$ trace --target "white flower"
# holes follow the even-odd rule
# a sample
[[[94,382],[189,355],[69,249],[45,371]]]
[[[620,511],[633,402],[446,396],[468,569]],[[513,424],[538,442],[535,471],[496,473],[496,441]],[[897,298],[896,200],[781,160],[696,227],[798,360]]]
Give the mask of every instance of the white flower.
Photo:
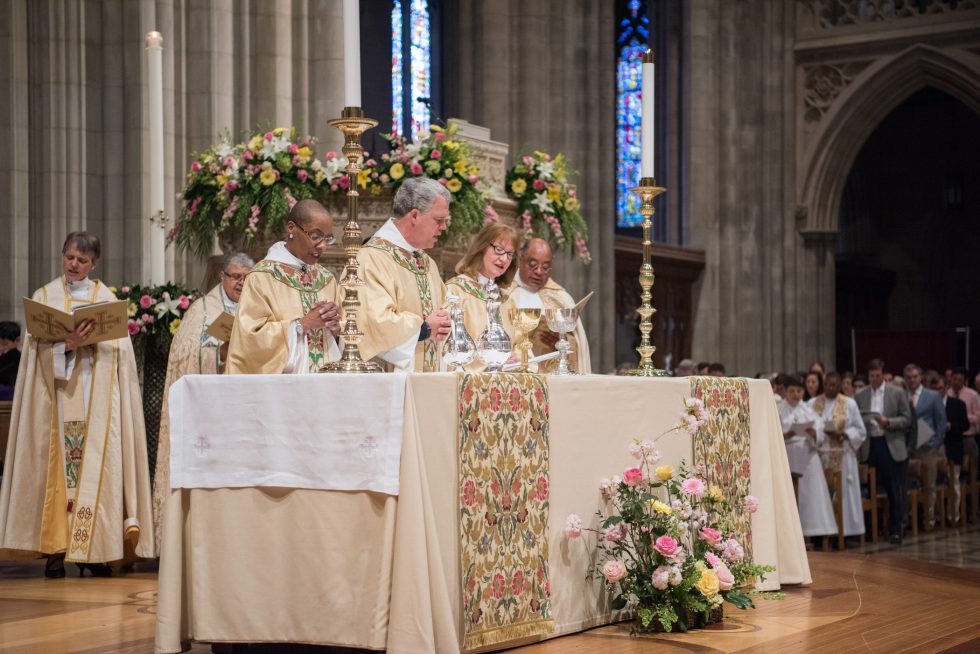
[[[548,197],[546,192],[539,192],[531,203],[539,208],[544,213],[550,213],[552,210],[552,204]]]
[[[554,166],[553,162],[549,161],[545,161],[538,164],[538,169],[540,176],[543,180],[548,180],[553,176],[554,172]]]
[[[659,590],[663,590],[666,589],[669,583],[670,575],[670,568],[667,566],[659,566],[653,573],[651,577],[651,582],[654,587]]]
[[[575,514],[571,514],[566,518],[565,529],[566,535],[571,538],[576,538],[582,535],[582,518]]]
[[[674,586],[679,585],[683,579],[681,571],[679,565],[672,565],[669,569],[669,583]]]

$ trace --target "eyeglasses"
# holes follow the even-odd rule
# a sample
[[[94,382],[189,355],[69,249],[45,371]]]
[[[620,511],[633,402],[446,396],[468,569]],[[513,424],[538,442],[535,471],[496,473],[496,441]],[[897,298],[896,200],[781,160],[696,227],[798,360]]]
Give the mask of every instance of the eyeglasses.
[[[490,245],[496,255],[501,256],[505,256],[512,260],[515,257],[516,253],[515,251],[509,251],[496,245],[495,243]]]
[[[329,247],[335,244],[336,240],[333,234],[324,235],[319,233],[316,235],[310,233],[298,224],[294,222],[293,224],[305,234],[311,241],[315,245],[325,242]]]
[[[545,273],[549,273],[552,268],[552,263],[541,263],[534,260],[529,260],[527,264],[531,270],[539,270]]]
[[[243,281],[246,277],[247,273],[229,273],[222,271],[222,275],[226,277],[231,279],[237,283]]]

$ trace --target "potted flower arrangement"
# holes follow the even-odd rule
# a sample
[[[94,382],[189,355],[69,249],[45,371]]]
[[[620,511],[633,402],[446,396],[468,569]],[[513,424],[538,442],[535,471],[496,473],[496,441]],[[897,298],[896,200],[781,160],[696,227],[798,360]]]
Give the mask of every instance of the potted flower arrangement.
[[[587,247],[588,233],[587,225],[580,211],[580,204],[575,186],[569,183],[570,170],[563,155],[559,154],[553,158],[547,153],[536,151],[532,154],[523,156],[518,163],[507,171],[505,184],[508,195],[516,201],[519,222],[527,237],[536,236],[549,240],[556,248],[574,252],[581,262],[588,264],[592,259]]]
[[[151,475],[155,468],[161,408],[166,379],[168,358],[172,339],[195,295],[194,291],[174,282],[158,286],[127,285],[111,289],[118,299],[128,301],[128,329],[132,340],[142,387],[143,407]]]
[[[254,134],[246,142],[232,145],[227,137],[218,144],[194,156],[184,189],[177,199],[182,203],[178,219],[167,240],[204,257],[211,255],[216,237],[226,248],[247,246],[260,238],[266,240],[282,232],[288,210],[300,199],[312,198],[324,201],[332,193],[346,191],[345,159],[330,152],[323,163],[314,154],[314,137],[297,138],[295,128],[278,128]]]
[[[598,484],[607,509],[598,513],[600,529],[585,529],[579,516],[571,514],[566,521],[565,534],[574,538],[589,530],[596,534],[598,555],[589,574],[603,580],[615,610],[629,609],[635,616],[634,631],[680,631],[723,619],[722,604],[726,601],[741,609],[754,607],[748,588],[774,566],[753,564],[725,518],[734,510],[756,512],[759,501],[751,495],[740,498],[728,498],[722,489],[704,482],[706,472],[701,464],[690,470],[682,463],[676,470],[671,465],[659,465],[661,456],[652,440],[631,443],[629,452],[638,462],[617,475]],[[688,398],[680,424],[668,431],[687,430],[692,434],[707,421],[707,414],[699,399]]]
[[[358,176],[358,185],[372,193],[379,194],[386,189],[396,191],[404,180],[411,177],[426,176],[437,180],[452,193],[450,222],[440,238],[440,244],[459,244],[483,227],[489,196],[482,187],[478,169],[473,160],[473,154],[468,144],[457,136],[457,129],[454,123],[445,128],[432,124],[428,131],[421,131],[416,141],[409,142],[403,137],[385,136],[392,144],[392,151],[381,155],[379,161],[369,160]]]

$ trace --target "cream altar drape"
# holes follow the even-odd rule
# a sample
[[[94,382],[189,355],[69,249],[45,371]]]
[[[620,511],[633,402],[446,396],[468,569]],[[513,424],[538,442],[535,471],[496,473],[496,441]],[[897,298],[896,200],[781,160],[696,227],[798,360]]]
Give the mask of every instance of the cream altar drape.
[[[458,651],[461,635],[457,516],[456,375],[428,374],[408,377],[398,500],[373,494],[253,488],[173,491],[168,504],[161,562],[156,651],[179,652],[181,640],[286,641],[358,646],[398,654]],[[550,403],[550,572],[556,634],[568,633],[613,620],[600,582],[585,579],[590,547],[584,540],[567,541],[563,533],[564,517],[573,512],[592,522],[599,503],[598,481],[633,465],[626,448],[633,438],[655,437],[672,426],[690,388],[689,380],[583,376],[548,379]],[[752,520],[754,557],[758,561],[778,566],[763,588],[811,581],[776,409],[768,382],[750,380],[752,491],[762,502]],[[666,461],[691,460],[691,440],[684,432],[671,434],[658,442]]]

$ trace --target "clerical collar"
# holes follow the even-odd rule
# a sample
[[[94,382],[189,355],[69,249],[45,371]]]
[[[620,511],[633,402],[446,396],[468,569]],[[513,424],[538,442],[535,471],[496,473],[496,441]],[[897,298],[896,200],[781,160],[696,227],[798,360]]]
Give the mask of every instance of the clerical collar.
[[[234,313],[237,306],[237,303],[231,300],[228,296],[223,287],[219,285],[219,291],[224,310],[225,312],[230,313]]]
[[[288,250],[284,241],[279,241],[271,246],[266,256],[266,259],[278,262],[300,270],[303,272],[307,272],[309,265],[297,257]]]
[[[422,257],[422,250],[414,247],[407,241],[395,224],[394,219],[390,217],[383,226],[376,231],[375,236],[386,240],[398,247],[410,252],[416,257]]]
[[[77,299],[87,298],[91,291],[93,282],[87,277],[77,281],[70,281],[65,278],[65,283],[70,295],[74,298]]]
[[[480,285],[484,287],[486,287],[487,283],[493,280],[490,279],[490,278],[482,274],[478,274],[477,276],[477,280]]]

